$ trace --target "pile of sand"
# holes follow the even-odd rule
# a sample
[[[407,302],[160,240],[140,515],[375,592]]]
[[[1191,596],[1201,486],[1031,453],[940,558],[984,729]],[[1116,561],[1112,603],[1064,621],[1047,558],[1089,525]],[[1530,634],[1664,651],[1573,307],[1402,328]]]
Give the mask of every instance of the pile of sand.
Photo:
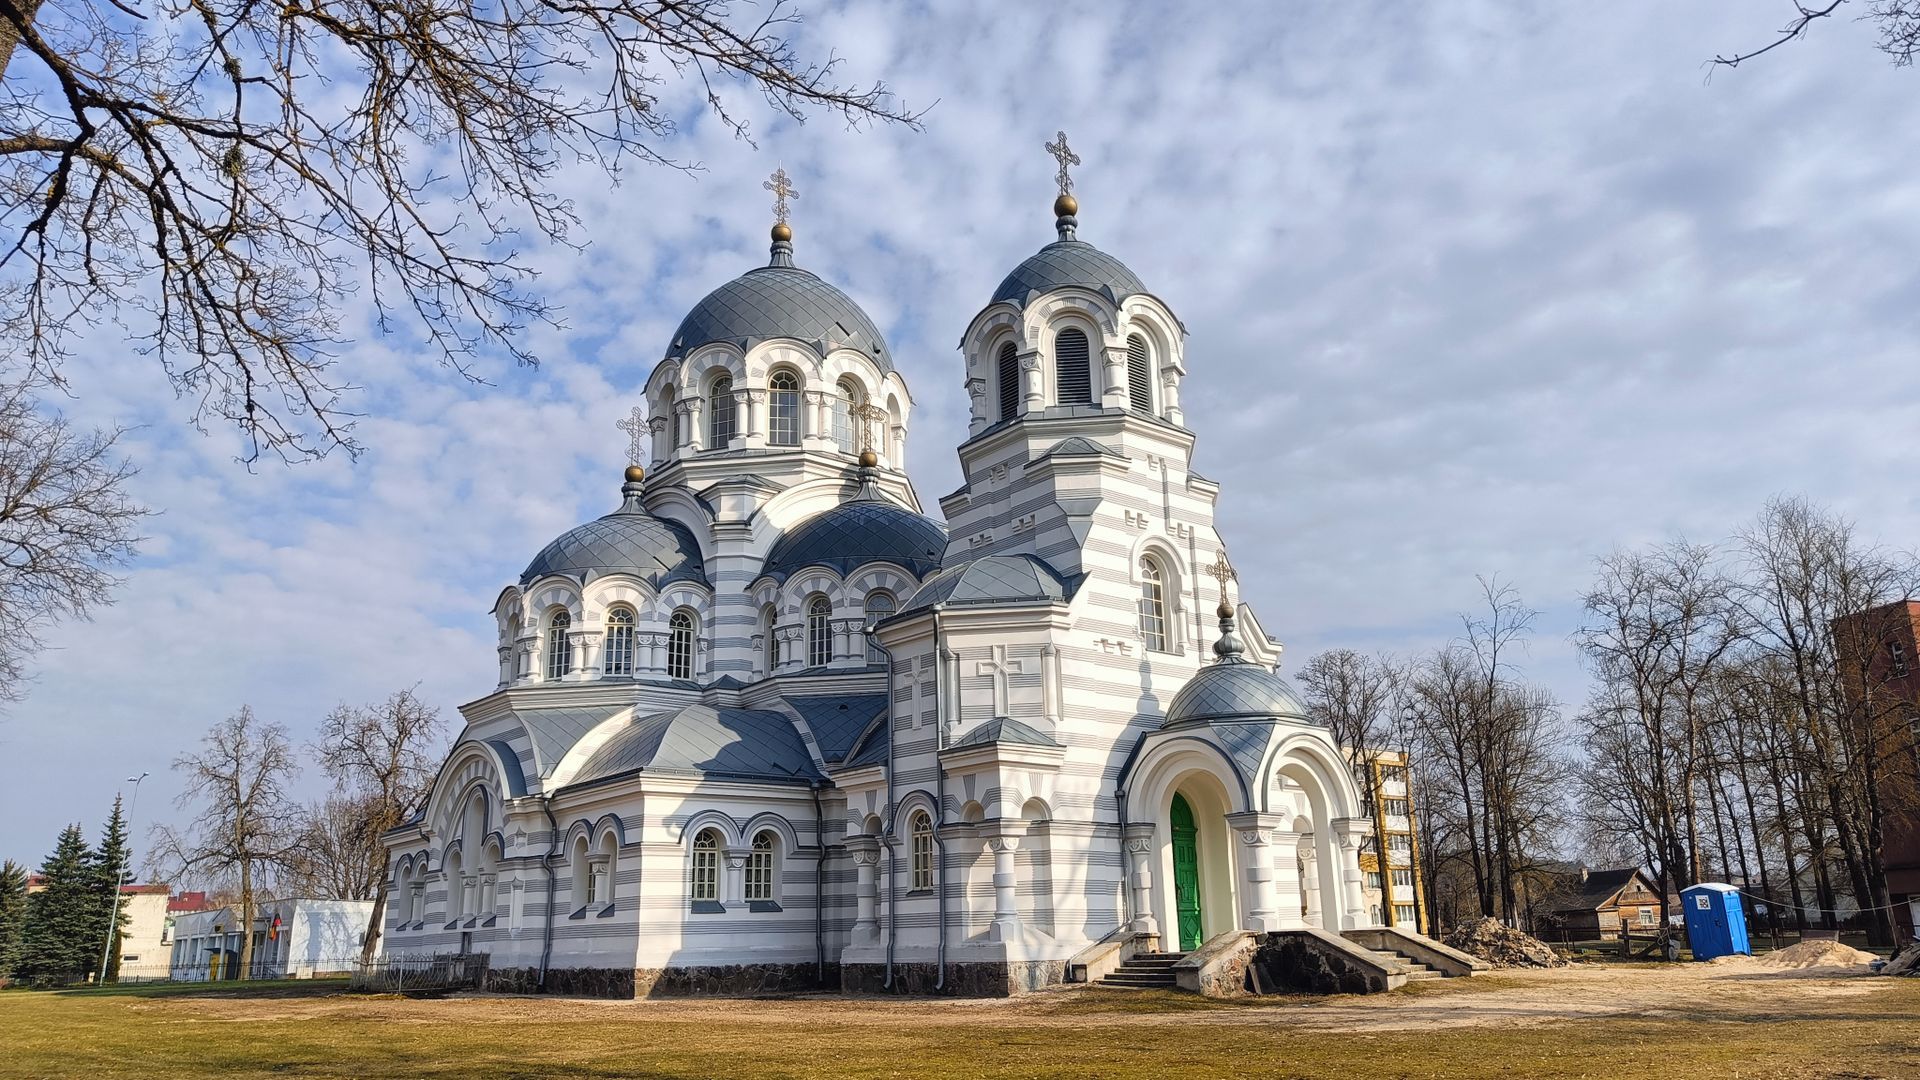
[[[1878,959],[1876,955],[1830,940],[1807,940],[1787,948],[1759,957],[1758,962],[1763,966],[1776,969],[1803,969],[1819,967],[1854,967],[1866,965]]]
[[[1514,968],[1519,967],[1548,968],[1566,966],[1568,962],[1557,955],[1548,945],[1518,930],[1505,926],[1493,918],[1483,918],[1478,921],[1458,928],[1443,940],[1446,945],[1488,961],[1494,968]]]
[[[1895,955],[1881,970],[1881,974],[1916,977],[1920,977],[1920,944],[1914,944]]]

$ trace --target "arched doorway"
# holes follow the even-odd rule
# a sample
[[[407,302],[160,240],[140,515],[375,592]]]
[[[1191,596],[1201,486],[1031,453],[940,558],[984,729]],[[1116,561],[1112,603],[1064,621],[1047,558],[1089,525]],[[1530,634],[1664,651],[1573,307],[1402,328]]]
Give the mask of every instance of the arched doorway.
[[[1174,885],[1178,947],[1183,953],[1198,948],[1203,939],[1202,930],[1198,830],[1192,810],[1184,795],[1177,793],[1173,796],[1169,817],[1174,873]]]

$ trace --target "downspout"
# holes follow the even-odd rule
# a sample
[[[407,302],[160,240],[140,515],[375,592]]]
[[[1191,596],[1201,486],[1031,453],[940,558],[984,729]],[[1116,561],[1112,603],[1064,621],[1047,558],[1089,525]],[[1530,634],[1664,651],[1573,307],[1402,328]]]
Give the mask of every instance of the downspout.
[[[539,968],[537,989],[544,993],[547,987],[547,981],[553,942],[553,912],[557,889],[557,880],[553,862],[558,853],[559,835],[556,819],[551,809],[553,794],[549,793],[541,796],[541,807],[549,824],[549,849],[542,859],[542,865],[547,877],[547,893],[543,923],[543,946]]]
[[[815,811],[816,845],[817,849],[814,911],[815,919],[816,956],[817,962],[816,983],[824,983],[824,972],[826,949],[824,938],[824,875],[827,858],[827,847],[825,843],[823,814],[820,793],[820,783],[809,785]]]
[[[947,898],[948,884],[943,834],[945,806],[944,795],[944,768],[938,756],[943,749],[949,713],[946,694],[954,689],[951,679],[942,679],[945,667],[939,621],[939,609],[936,605],[933,613],[934,629],[933,644],[935,661],[936,739],[936,790],[935,794],[936,814],[933,837],[936,853],[936,879],[938,920],[935,991],[944,989],[945,962],[947,947]]]

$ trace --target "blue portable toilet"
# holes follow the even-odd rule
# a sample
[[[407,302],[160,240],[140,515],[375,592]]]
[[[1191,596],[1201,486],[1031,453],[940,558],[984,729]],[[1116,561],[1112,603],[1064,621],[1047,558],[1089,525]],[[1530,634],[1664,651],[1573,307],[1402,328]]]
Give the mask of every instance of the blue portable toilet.
[[[1751,955],[1743,908],[1737,887],[1722,883],[1700,883],[1682,891],[1681,897],[1688,940],[1694,959],[1704,961],[1727,955],[1742,954]]]

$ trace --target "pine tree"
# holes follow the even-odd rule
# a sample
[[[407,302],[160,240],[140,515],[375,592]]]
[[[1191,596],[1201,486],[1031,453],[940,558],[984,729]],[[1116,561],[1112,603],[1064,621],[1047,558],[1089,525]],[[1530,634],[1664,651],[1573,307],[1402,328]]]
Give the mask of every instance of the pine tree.
[[[41,864],[42,889],[29,895],[18,970],[22,980],[45,985],[59,985],[84,979],[102,943],[104,909],[97,907],[96,877],[91,854],[77,822],[62,830],[53,853]]]
[[[126,881],[131,862],[131,852],[121,798],[116,796],[111,815],[103,831],[101,841],[93,856],[96,922],[100,929],[96,934],[97,944],[91,967],[97,971],[100,955],[107,950],[107,927],[110,916],[114,923],[113,936],[116,942],[125,929],[129,920],[123,897],[115,912],[116,886]],[[115,946],[108,957],[107,981],[118,981],[121,949]]]
[[[28,873],[24,867],[9,859],[0,864],[0,983],[13,977],[18,962],[26,914]]]

